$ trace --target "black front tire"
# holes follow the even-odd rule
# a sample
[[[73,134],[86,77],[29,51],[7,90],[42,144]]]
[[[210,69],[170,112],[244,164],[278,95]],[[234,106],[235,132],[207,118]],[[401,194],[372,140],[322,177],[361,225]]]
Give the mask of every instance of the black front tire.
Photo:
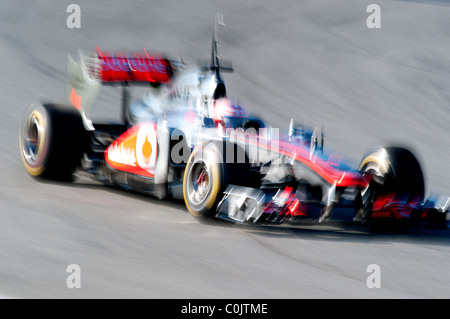
[[[250,167],[247,156],[242,148],[235,144],[224,141],[213,141],[199,146],[194,149],[190,157],[185,169],[183,181],[183,195],[187,209],[194,217],[200,221],[208,221],[214,218],[217,206],[223,196],[223,192],[229,184],[246,186],[250,179]],[[233,158],[229,158],[230,151],[234,154]]]
[[[364,204],[364,213],[366,220],[370,220],[373,204],[380,196],[392,195],[394,199],[405,203],[416,202],[422,202],[425,197],[425,187],[424,178],[421,166],[415,155],[410,150],[399,147],[384,147],[371,152],[364,156],[360,166],[361,173],[365,175],[371,175],[372,180],[365,195]],[[377,221],[374,217],[370,222],[377,225],[384,225],[393,221],[381,219]]]

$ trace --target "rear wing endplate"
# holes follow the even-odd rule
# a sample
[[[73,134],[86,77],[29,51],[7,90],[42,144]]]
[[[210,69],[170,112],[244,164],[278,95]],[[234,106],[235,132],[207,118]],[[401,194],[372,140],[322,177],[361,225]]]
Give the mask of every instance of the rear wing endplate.
[[[67,98],[70,104],[74,106],[81,114],[84,126],[88,130],[93,130],[95,129],[90,118],[90,114],[93,106],[98,97],[102,85],[119,85],[123,87],[123,96],[122,101],[124,109],[128,100],[128,95],[127,86],[131,84],[164,83],[170,82],[173,74],[171,61],[161,56],[151,56],[144,48],[144,53],[138,53],[102,52],[97,48],[95,55],[85,55],[79,51],[79,61],[75,61],[69,54],[68,59],[68,77]]]

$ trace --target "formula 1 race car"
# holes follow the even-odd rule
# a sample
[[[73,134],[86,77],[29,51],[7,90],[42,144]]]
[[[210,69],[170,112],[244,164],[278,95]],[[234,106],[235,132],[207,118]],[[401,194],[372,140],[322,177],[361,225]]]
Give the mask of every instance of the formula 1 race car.
[[[31,105],[21,128],[20,149],[24,166],[31,176],[70,181],[75,171],[82,170],[103,183],[150,194],[159,198],[184,199],[188,211],[201,221],[219,218],[238,223],[325,223],[329,221],[411,225],[422,224],[446,227],[450,200],[439,201],[425,197],[425,186],[421,167],[415,156],[407,149],[399,147],[383,147],[368,152],[357,167],[345,163],[342,156],[325,151],[323,130],[305,126],[296,126],[292,119],[286,134],[266,124],[260,117],[252,117],[237,103],[228,97],[222,72],[231,72],[233,68],[218,64],[217,20],[213,37],[210,64],[188,70],[183,62],[146,52],[138,53],[102,52],[98,47],[94,55],[81,54],[78,62],[69,57],[68,72],[69,85],[68,92],[69,105],[47,103]],[[92,123],[91,110],[102,85],[113,85],[122,88],[123,123],[115,124]],[[149,92],[140,100],[130,104],[128,89],[130,85],[147,85]]]

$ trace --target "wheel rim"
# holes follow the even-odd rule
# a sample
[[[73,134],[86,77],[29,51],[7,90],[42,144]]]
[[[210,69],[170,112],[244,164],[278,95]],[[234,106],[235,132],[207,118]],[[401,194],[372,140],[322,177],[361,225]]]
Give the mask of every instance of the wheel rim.
[[[40,161],[44,136],[44,127],[42,122],[37,112],[33,112],[30,117],[24,130],[22,136],[22,151],[25,159],[30,165],[34,165]]]
[[[211,191],[212,187],[211,178],[210,180],[211,175],[210,170],[203,161],[193,164],[192,168],[188,177],[187,191],[187,195],[189,199],[190,203],[196,206],[200,205],[205,202],[209,195]]]

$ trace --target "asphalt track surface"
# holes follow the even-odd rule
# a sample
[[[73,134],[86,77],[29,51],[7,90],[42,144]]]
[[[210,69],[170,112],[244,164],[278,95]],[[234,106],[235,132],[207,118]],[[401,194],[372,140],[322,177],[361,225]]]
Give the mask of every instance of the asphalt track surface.
[[[381,29],[369,29],[366,24],[368,5],[375,1],[153,1],[77,1],[81,8],[81,29],[68,29],[66,7],[75,1],[7,1],[0,3],[1,110],[0,197],[0,297],[11,298],[444,298],[450,297],[450,232],[443,230],[416,230],[395,234],[371,234],[363,227],[255,227],[199,224],[189,215],[182,203],[163,201],[106,187],[81,177],[75,184],[43,183],[30,178],[21,164],[18,143],[19,126],[29,105],[41,101],[65,102],[67,54],[77,55],[77,48],[90,49],[96,48],[158,51],[181,57],[189,64],[208,59],[215,12],[223,13],[226,26],[220,29],[221,56],[233,62],[235,73],[226,75],[229,94],[238,97],[247,109],[284,128],[292,117],[325,127],[327,147],[346,155],[357,163],[370,146],[391,143],[411,146],[422,163],[429,192],[450,192],[449,132],[450,104],[450,4],[445,1],[381,1]],[[119,92],[106,88],[94,112],[94,119],[115,121],[119,115]],[[81,268],[81,289],[68,289],[66,267],[75,263]],[[367,288],[368,275],[367,266],[378,264],[381,270],[381,288]]]

